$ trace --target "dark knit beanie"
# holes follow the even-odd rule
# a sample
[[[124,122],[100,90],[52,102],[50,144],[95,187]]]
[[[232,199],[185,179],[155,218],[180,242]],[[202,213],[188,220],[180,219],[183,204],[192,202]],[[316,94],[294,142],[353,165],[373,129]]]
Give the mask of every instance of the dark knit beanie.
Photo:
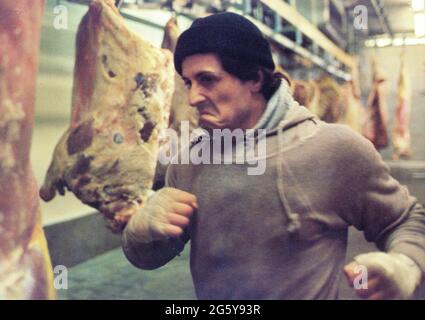
[[[227,12],[220,13],[197,19],[192,23],[191,27],[182,33],[179,38],[176,47],[174,57],[175,68],[180,75],[182,74],[182,62],[188,56],[195,54],[215,53],[242,61],[249,62],[273,70],[275,68],[269,44],[260,31],[253,23],[244,17],[234,13]]]

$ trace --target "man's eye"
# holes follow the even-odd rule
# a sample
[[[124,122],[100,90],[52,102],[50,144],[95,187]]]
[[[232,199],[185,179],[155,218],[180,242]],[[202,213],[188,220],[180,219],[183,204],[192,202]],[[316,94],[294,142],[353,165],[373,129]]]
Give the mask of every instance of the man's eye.
[[[212,77],[208,76],[203,76],[199,78],[200,82],[207,85],[212,83],[216,80]]]

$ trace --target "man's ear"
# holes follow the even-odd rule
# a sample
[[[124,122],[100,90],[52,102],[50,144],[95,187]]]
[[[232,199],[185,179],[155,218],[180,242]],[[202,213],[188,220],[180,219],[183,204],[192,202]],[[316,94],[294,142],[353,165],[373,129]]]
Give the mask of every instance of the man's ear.
[[[251,88],[252,92],[254,93],[258,93],[260,92],[263,85],[264,79],[264,75],[262,71],[260,69],[257,73],[257,77],[255,80],[251,80],[252,85]]]

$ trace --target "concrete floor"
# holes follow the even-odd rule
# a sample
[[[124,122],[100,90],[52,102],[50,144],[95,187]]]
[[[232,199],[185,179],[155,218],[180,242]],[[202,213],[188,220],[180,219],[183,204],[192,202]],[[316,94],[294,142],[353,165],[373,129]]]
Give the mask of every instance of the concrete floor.
[[[120,248],[118,248],[71,268],[68,273],[68,289],[64,290],[58,290],[58,295],[61,300],[118,300],[122,299],[135,300],[179,300],[196,299],[192,282],[189,270],[189,250],[186,249],[179,257],[177,257],[168,264],[156,270],[150,271],[141,270],[134,267],[128,262]]]

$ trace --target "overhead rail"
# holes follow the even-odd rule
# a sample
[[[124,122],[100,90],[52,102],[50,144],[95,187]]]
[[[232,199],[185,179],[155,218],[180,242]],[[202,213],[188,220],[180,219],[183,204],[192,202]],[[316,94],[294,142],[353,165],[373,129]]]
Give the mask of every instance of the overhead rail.
[[[258,2],[266,6],[274,12],[275,23],[273,28],[250,15],[250,6],[251,0],[242,0],[242,5],[232,5],[227,8],[228,11],[232,11],[243,15],[254,23],[263,33],[267,37],[282,47],[290,50],[307,59],[317,66],[325,70],[329,73],[338,78],[347,81],[351,79],[351,73],[349,69],[356,68],[356,59],[352,56],[342,50],[336,45],[314,25],[305,18],[292,6],[281,0],[259,0]],[[131,10],[126,10],[125,3],[119,2],[121,5],[121,14],[128,19],[151,27],[160,28],[164,27],[157,22],[149,20],[132,14]],[[292,25],[296,31],[297,36],[295,41],[289,38],[283,34],[280,19],[283,19]],[[302,36],[308,37],[313,42],[313,48],[310,50],[302,46]],[[190,20],[194,20],[197,16],[187,12],[173,12],[177,16],[181,15]],[[320,47],[325,53],[325,57],[319,56],[317,47]],[[67,0],[71,2],[77,2],[74,0]],[[341,67],[341,64],[346,67]]]
[[[390,25],[382,0],[371,0],[371,3],[379,20],[381,26],[384,32],[390,36],[392,39],[394,36],[394,34]]]
[[[318,55],[313,53],[296,42],[290,39],[282,34],[277,32],[273,29],[256,19],[246,14],[245,17],[255,24],[265,36],[272,40],[283,47],[291,50],[301,56],[307,59],[317,66],[325,70],[336,77],[341,79],[347,81],[351,79],[351,74],[347,72],[342,70],[338,67],[327,61]],[[230,11],[243,14],[243,12],[233,7],[229,8],[229,12]]]
[[[336,45],[314,25],[303,16],[292,6],[282,0],[260,0],[260,2],[264,4],[276,12],[282,18],[291,24],[303,34],[313,41],[324,50],[330,54],[349,68],[355,68],[355,59]]]

